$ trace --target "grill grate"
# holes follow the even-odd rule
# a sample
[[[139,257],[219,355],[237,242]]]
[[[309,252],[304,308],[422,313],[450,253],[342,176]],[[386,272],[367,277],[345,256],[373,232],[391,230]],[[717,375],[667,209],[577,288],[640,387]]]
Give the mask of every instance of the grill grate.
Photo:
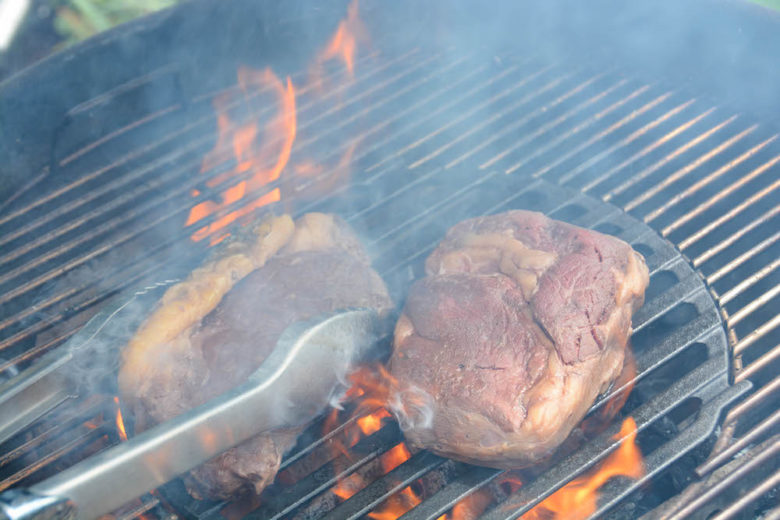
[[[416,49],[389,57],[367,56],[358,61],[356,79],[322,96],[302,88],[297,94],[299,126],[293,156],[331,163],[356,142],[352,182],[333,185],[336,169],[290,184],[290,174],[250,195],[258,196],[279,186],[298,211],[338,211],[368,238],[376,266],[398,299],[444,231],[462,218],[513,208],[527,208],[622,237],[646,256],[653,276],[646,304],[635,318],[637,386],[626,410],[638,421],[639,441],[684,409],[680,430],[644,453],[649,475],[642,481],[612,483],[604,489],[596,515],[637,516],[622,500],[710,436],[722,409],[746,391],[749,378],[757,390],[730,410],[714,457],[699,468],[703,475],[729,461],[736,452],[765,438],[779,418],[754,413],[776,396],[777,332],[777,195],[780,145],[768,129],[703,100],[609,70],[594,71],[508,55],[489,61],[478,55],[424,53]],[[7,377],[70,338],[96,309],[120,291],[182,273],[204,255],[205,245],[191,243],[184,223],[190,206],[217,196],[224,186],[208,187],[204,181],[235,166],[226,149],[223,162],[202,176],[196,173],[214,141],[211,95],[191,100],[160,99],[147,115],[116,114],[116,100],[132,99],[176,81],[177,69],[169,66],[92,102],[75,107],[65,116],[54,144],[50,174],[32,183],[0,213],[0,372]],[[447,468],[448,482],[403,518],[438,518],[459,500],[495,480],[502,472],[453,463],[423,452],[330,511],[330,518],[358,518],[391,494],[431,472]],[[86,454],[89,449],[44,423],[14,440],[0,464],[0,488],[32,482]],[[616,446],[614,425],[569,457],[548,469],[488,513],[488,518],[514,518],[607,455]],[[273,498],[253,514],[258,518],[278,518],[295,513],[335,484],[338,476],[330,463],[289,488],[274,489]],[[400,433],[392,424],[354,448],[361,458],[347,469],[357,469],[400,441]],[[209,518],[223,505],[189,502],[170,490],[165,501],[193,516]],[[76,423],[111,415],[109,395],[98,408],[66,410]],[[690,370],[658,391],[667,368],[683,359]],[[96,136],[83,129],[105,119],[119,120],[111,131]],[[88,438],[119,442],[106,425],[86,433]],[[194,225],[198,228],[243,204],[238,202]],[[154,497],[134,510],[139,513],[155,507],[161,499]],[[728,327],[729,340],[723,335],[722,318]],[[27,462],[32,447],[38,462]],[[285,464],[299,463],[295,452]]]

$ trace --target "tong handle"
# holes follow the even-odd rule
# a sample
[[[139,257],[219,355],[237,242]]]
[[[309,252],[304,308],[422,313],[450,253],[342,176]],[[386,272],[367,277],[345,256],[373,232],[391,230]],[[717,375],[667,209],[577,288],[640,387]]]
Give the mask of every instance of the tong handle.
[[[71,520],[75,518],[76,510],[72,501],[60,497],[41,495],[25,490],[13,489],[0,494],[0,520]]]
[[[268,430],[305,424],[322,411],[341,387],[346,388],[346,377],[355,364],[365,360],[375,349],[375,345],[389,334],[390,321],[381,319],[373,309],[353,309],[318,319],[316,323],[294,324],[287,329],[272,352],[256,372],[244,384],[200,406],[76,464],[70,468],[25,490],[0,493],[0,509],[8,520],[52,519],[75,518],[89,520],[110,512],[224,451]]]

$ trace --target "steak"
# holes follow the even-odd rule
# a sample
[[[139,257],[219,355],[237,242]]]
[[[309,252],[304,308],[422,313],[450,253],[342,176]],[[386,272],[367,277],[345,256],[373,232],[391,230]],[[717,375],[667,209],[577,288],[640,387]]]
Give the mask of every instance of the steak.
[[[125,350],[119,377],[122,397],[130,406],[141,429],[166,420],[205,402],[245,381],[271,352],[283,331],[294,322],[307,320],[324,313],[350,307],[372,307],[384,314],[393,308],[382,279],[370,268],[369,259],[358,240],[345,223],[332,216],[321,214],[306,214],[295,223],[288,217],[275,218],[263,223],[248,235],[230,243],[210,262],[193,272],[189,279],[169,289],[158,307],[136,334]],[[286,429],[264,433],[218,456],[190,472],[184,480],[192,496],[225,499],[249,492],[258,493],[273,480],[285,452],[293,446],[300,429]]]
[[[395,331],[394,348],[389,367],[398,389],[391,405],[411,445],[466,462],[502,468],[520,468],[546,458],[573,430],[599,395],[606,390],[622,370],[631,329],[631,316],[642,304],[649,277],[643,257],[621,240],[525,211],[510,212],[467,220],[454,226],[426,261],[426,277],[413,284]]]

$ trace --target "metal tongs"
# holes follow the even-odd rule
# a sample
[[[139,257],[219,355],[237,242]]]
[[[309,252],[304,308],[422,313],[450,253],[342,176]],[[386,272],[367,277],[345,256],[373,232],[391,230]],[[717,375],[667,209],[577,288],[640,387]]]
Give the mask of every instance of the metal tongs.
[[[0,519],[93,519],[112,511],[221,453],[264,431],[305,424],[317,416],[347,385],[347,375],[358,364],[376,353],[376,346],[391,333],[392,322],[369,309],[350,309],[289,326],[272,352],[259,368],[245,383],[205,404],[83,461],[60,473],[26,489],[13,489],[0,494]]]

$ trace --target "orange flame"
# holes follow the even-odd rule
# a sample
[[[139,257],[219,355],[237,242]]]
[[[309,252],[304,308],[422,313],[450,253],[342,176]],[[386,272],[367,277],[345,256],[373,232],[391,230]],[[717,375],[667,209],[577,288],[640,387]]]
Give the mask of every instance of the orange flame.
[[[342,61],[347,70],[350,77],[354,76],[354,70],[356,51],[359,43],[364,44],[368,42],[368,32],[363,22],[359,17],[359,11],[358,0],[353,0],[348,7],[347,12],[347,18],[340,23],[335,33],[329,42],[319,55],[315,63],[316,70],[319,70],[325,62],[335,59]]]
[[[637,479],[644,475],[645,471],[641,453],[635,442],[637,430],[635,420],[630,417],[623,422],[620,432],[613,438],[623,439],[619,447],[605,459],[599,467],[585,475],[571,482],[559,490],[526,514],[522,518],[526,520],[538,520],[554,518],[559,519],[573,520],[584,519],[592,515],[597,510],[597,490],[613,477],[622,476]]]
[[[384,473],[388,473],[409,459],[411,455],[405,443],[401,442],[383,454],[380,458],[380,462]]]
[[[359,474],[352,474],[344,479],[341,479],[335,487],[330,491],[342,500],[346,500],[350,498],[356,493],[366,486],[364,479]]]
[[[282,200],[281,188],[277,188],[258,196],[253,194],[262,191],[262,187],[278,179],[290,161],[297,131],[296,94],[289,76],[284,84],[269,68],[259,71],[241,67],[238,71],[238,82],[244,97],[245,106],[249,106],[250,98],[272,92],[276,98],[277,113],[264,125],[256,121],[240,124],[232,119],[230,112],[232,97],[226,94],[215,98],[214,105],[217,115],[218,138],[214,148],[205,156],[201,166],[201,173],[213,170],[228,159],[227,149],[231,150],[236,162],[235,167],[208,180],[205,185],[212,188],[225,184],[215,199],[199,202],[191,208],[185,225],[190,226],[210,216],[216,220],[197,229],[190,237],[194,242],[208,237],[212,246],[229,236],[225,228],[234,222],[247,216],[258,208]],[[313,73],[305,90],[313,86],[321,86],[321,70],[325,63],[332,60],[343,62],[350,79],[354,76],[355,62],[358,46],[368,42],[368,31],[359,17],[358,0],[353,0],[347,10],[347,14],[327,44],[315,57],[311,69]],[[315,177],[327,169],[331,174],[318,184],[314,196],[349,180],[349,166],[358,141],[354,141],[336,165],[322,166],[313,161],[303,161],[292,169],[302,177]],[[247,197],[245,205],[231,211],[226,208]],[[201,197],[200,190],[192,189],[192,197]]]
[[[349,376],[351,385],[346,394],[346,399],[358,402],[352,416],[358,416],[351,431],[338,432],[347,436],[349,446],[354,446],[361,438],[377,433],[392,415],[383,405],[387,402],[394,381],[385,368],[379,364],[373,367],[361,367]],[[368,516],[378,520],[385,520],[398,518],[421,501],[409,486],[386,501]],[[382,473],[386,474],[399,466],[410,458],[411,454],[405,443],[401,442],[378,457]],[[339,480],[337,484],[331,491],[342,500],[346,500],[365,487],[367,483],[361,475],[352,474],[347,477]],[[326,419],[323,428],[325,433],[334,432],[338,422],[338,412],[334,409]],[[348,460],[352,457],[343,442],[332,438],[331,443],[334,448],[344,454]]]
[[[368,517],[374,520],[395,520],[418,505],[421,501],[420,497],[414,492],[410,485],[402,490],[385,501],[377,510],[367,514]]]
[[[357,424],[364,436],[368,436],[380,430],[386,419],[392,416],[386,409],[382,408],[375,412],[357,419]]]
[[[279,178],[289,160],[297,131],[295,92],[291,80],[287,78],[286,87],[269,68],[258,71],[243,67],[238,70],[238,82],[245,96],[270,89],[278,99],[278,113],[268,122],[262,132],[255,121],[242,125],[237,125],[232,122],[228,113],[228,99],[224,97],[216,98],[215,105],[219,133],[215,147],[204,159],[201,171],[206,171],[218,164],[228,143],[232,143],[232,150],[237,164],[233,169],[208,180],[206,185],[213,187],[239,176],[246,177],[221,191],[221,200],[217,202],[209,200],[196,204],[191,210],[185,225],[191,225],[243,198],[248,194]],[[218,231],[258,208],[279,200],[282,196],[278,187],[271,191],[253,199],[240,208],[218,218],[208,225],[197,230],[191,237],[196,242],[210,236],[212,245],[226,237],[225,233],[215,235]],[[274,156],[276,160],[269,166]]]
[[[479,490],[461,500],[453,507],[451,512],[440,516],[436,520],[474,520],[478,519],[491,503],[493,499],[490,493],[485,490]]]
[[[128,437],[126,431],[123,417],[121,411],[119,403],[119,399],[116,395],[113,399],[116,406],[116,410],[115,421],[119,437],[121,441],[127,441]]]

